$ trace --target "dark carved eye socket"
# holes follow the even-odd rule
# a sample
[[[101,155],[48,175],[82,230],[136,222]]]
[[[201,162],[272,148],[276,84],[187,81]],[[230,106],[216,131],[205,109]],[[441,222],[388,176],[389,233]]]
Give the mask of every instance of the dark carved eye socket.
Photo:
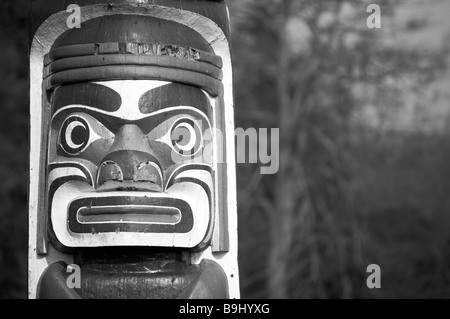
[[[170,134],[173,148],[177,152],[181,155],[186,156],[193,156],[199,151],[203,144],[203,139],[201,130],[198,124],[194,121],[190,119],[181,119],[174,123]]]
[[[89,143],[90,136],[90,132],[89,125],[85,119],[79,116],[71,116],[66,119],[61,128],[59,136],[59,144],[63,151],[72,156],[77,155],[84,151],[87,147]]]

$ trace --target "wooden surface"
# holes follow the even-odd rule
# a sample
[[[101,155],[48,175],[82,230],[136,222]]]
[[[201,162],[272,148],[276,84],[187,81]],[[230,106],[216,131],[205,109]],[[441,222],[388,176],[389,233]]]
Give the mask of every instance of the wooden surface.
[[[57,244],[46,245],[48,232],[54,243],[63,238],[63,246],[84,247],[115,246],[120,245],[133,246],[151,243],[165,247],[170,245],[163,242],[173,240],[170,246],[190,247],[203,243],[182,258],[196,266],[209,260],[218,263],[223,270],[231,298],[239,298],[239,280],[237,262],[237,227],[234,155],[234,126],[231,57],[228,40],[229,32],[228,15],[224,1],[149,1],[145,5],[140,1],[76,1],[82,8],[82,19],[87,27],[80,30],[67,30],[65,6],[74,3],[38,0],[34,4],[33,21],[30,26],[31,34],[36,36],[31,38],[30,76],[31,80],[31,121],[30,184],[29,297],[35,299],[37,282],[47,267],[55,262],[73,263],[74,255]],[[212,170],[217,181],[209,197],[216,213],[211,220],[201,218],[204,222],[195,226],[197,237],[168,237],[145,234],[135,237],[124,236],[120,233],[101,240],[74,240],[64,234],[67,230],[65,217],[59,215],[70,203],[64,203],[67,193],[77,189],[80,182],[95,185],[94,155],[81,160],[82,166],[67,168],[79,179],[73,184],[68,183],[57,195],[56,201],[63,204],[55,210],[45,206],[45,177],[51,166],[47,169],[47,161],[64,164],[64,160],[51,160],[57,149],[47,151],[47,140],[52,148],[57,140],[55,134],[65,118],[53,119],[52,130],[56,130],[47,138],[52,109],[62,116],[68,103],[75,100],[76,90],[80,95],[95,92],[92,96],[85,96],[85,103],[93,103],[100,92],[86,87],[81,83],[74,85],[71,98],[55,98],[53,92],[43,92],[41,79],[46,75],[54,76],[60,74],[59,78],[49,79],[50,85],[62,94],[65,85],[78,82],[106,80],[102,85],[113,89],[115,80],[125,80],[130,83],[148,73],[157,74],[151,78],[200,88],[207,92],[209,103],[201,101],[198,109],[185,110],[189,116],[203,109],[214,127],[221,130],[225,137],[225,149],[226,163],[213,163]],[[96,43],[149,43],[154,42],[193,48],[201,53],[200,58],[175,63],[172,56],[152,57],[143,68],[126,67],[122,71],[103,69],[104,77],[90,77],[85,74],[95,73],[97,61],[86,59],[80,62],[79,77],[69,82],[62,73],[72,69],[72,59],[55,64],[44,73],[44,57],[53,49],[63,46],[84,45],[85,42]],[[155,108],[141,105],[145,102],[138,97],[130,98],[131,94],[124,94],[119,98],[112,93],[109,106],[100,105],[106,112],[113,111],[128,121],[136,121],[140,116],[154,112]],[[181,185],[201,193],[208,183],[204,178],[206,172],[198,169],[195,175],[201,179],[200,188],[193,188],[193,180],[184,170],[176,174],[172,169],[176,192],[183,191]],[[136,58],[109,58],[105,65],[128,60],[132,65],[143,62]],[[47,210],[52,210],[51,231],[47,232]],[[136,106],[136,110],[124,112],[118,103]],[[195,193],[182,198],[195,206]],[[103,21],[109,27],[107,32],[96,32]],[[193,63],[202,62],[210,66],[198,69]],[[193,287],[192,293],[200,297],[203,291]],[[89,117],[93,114],[90,110],[85,123],[91,123]],[[155,97],[148,97],[147,102],[155,102]],[[111,47],[105,45],[101,49],[108,51]],[[150,20],[154,28],[146,28]],[[97,230],[85,238],[96,236]],[[210,282],[212,277],[209,273],[205,278]],[[45,64],[54,61],[54,54]],[[172,67],[177,63],[179,67],[177,72]],[[139,32],[128,32],[135,27]],[[177,29],[183,32],[166,32]],[[52,172],[54,181],[58,175]],[[200,282],[198,287],[203,287],[205,283]],[[133,87],[128,93],[137,90]],[[53,107],[47,102],[52,101]]]

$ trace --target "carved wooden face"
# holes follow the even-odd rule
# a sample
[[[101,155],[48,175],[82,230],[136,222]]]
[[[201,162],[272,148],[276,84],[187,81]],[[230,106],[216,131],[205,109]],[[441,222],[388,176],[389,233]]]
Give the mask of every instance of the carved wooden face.
[[[168,82],[144,80],[128,81],[89,82],[62,86],[56,89],[52,98],[52,112],[48,164],[47,196],[51,237],[53,241],[67,247],[146,246],[192,248],[208,241],[213,223],[214,191],[214,175],[212,163],[212,106],[214,102],[203,90],[192,86]]]

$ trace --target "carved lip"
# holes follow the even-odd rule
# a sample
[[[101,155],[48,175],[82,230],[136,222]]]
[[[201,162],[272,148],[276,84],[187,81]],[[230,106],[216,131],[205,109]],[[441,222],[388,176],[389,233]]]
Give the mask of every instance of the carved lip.
[[[178,224],[181,220],[181,213],[180,209],[174,207],[150,206],[124,205],[126,206],[116,206],[84,207],[79,208],[77,214],[77,219],[80,224],[91,224],[114,223],[131,223],[154,224],[169,224],[173,225]]]
[[[191,231],[193,227],[193,214],[190,205],[184,200],[175,198],[163,197],[158,198],[146,196],[112,196],[108,197],[91,197],[79,198],[71,202],[68,209],[68,227],[71,232],[82,234],[123,232],[162,233],[187,233]]]
[[[154,183],[150,182],[132,181],[133,182],[125,181],[107,181],[98,187],[97,191],[100,192],[123,191],[135,191],[158,192],[162,192],[162,187]]]

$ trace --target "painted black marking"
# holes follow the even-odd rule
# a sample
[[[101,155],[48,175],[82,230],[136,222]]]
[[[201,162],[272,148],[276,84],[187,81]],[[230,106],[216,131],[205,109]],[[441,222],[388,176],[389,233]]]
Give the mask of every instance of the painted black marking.
[[[149,114],[165,108],[180,106],[180,105],[189,106],[197,108],[207,115],[210,105],[209,101],[201,89],[193,86],[177,83],[171,83],[148,91],[141,96],[139,103],[140,112],[144,114]]]
[[[195,164],[187,164],[177,169],[174,173],[170,178],[170,179],[167,183],[166,189],[170,188],[172,186],[176,183],[175,181],[180,174],[188,170],[203,170],[209,172],[212,177],[213,173],[213,168],[207,165]]]
[[[85,198],[76,200],[69,205],[69,222],[68,226],[70,231],[81,234],[94,233],[113,233],[118,232],[137,233],[189,233],[193,228],[193,213],[188,203],[180,199],[168,198],[137,197],[131,196],[124,196],[122,197],[103,197]],[[130,222],[126,223],[115,222],[109,223],[87,224],[82,224],[77,221],[78,210],[85,208],[97,208],[110,206],[114,206],[114,212],[118,212],[120,206],[123,206],[123,214],[127,213],[132,205],[141,206],[172,207],[178,209],[181,213],[181,220],[177,225],[163,224],[142,224]],[[147,213],[152,215],[152,208],[148,207]],[[160,211],[157,207],[154,212]],[[105,208],[104,212],[108,211]]]
[[[63,151],[65,153],[71,156],[79,155],[88,146],[90,135],[90,126],[84,118],[77,116],[71,116],[66,119],[61,128],[59,136],[59,145]],[[70,136],[66,136],[69,125],[73,123],[78,124],[75,128],[73,128],[69,135]],[[76,145],[80,145],[74,149],[70,144],[71,143]],[[67,137],[71,140],[67,141]]]
[[[121,96],[115,91],[105,86],[92,83],[76,83],[78,84],[64,85],[56,89],[53,98],[53,113],[66,106],[71,105],[84,105],[108,112],[113,112],[118,111],[122,103]]]

